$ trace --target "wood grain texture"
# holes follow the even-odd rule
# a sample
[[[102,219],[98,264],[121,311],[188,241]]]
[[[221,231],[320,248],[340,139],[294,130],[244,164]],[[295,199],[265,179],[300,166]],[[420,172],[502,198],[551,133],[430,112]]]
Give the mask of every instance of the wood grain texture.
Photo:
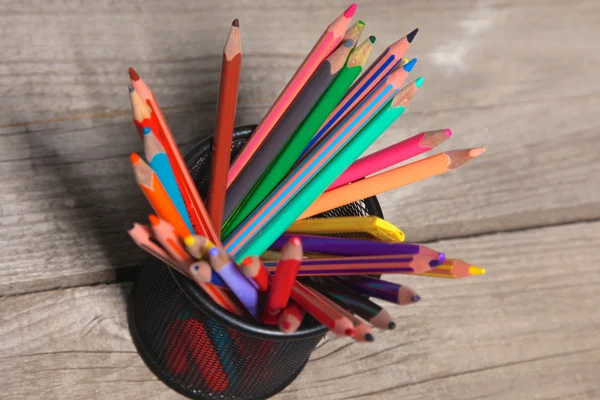
[[[187,1],[174,3],[154,1],[88,2],[57,0],[31,3],[8,1],[0,3],[0,44],[4,50],[0,66],[0,93],[3,97],[0,124],[0,295],[116,281],[144,258],[124,234],[123,222],[144,219],[149,210],[134,184],[126,155],[142,149],[129,117],[126,66],[134,65],[155,91],[178,141],[185,148],[212,131],[222,47],[233,16],[241,19],[244,56],[237,120],[239,125],[257,122],[283,87],[323,27],[348,4],[342,1]],[[600,34],[596,19],[600,6],[595,0],[564,2],[497,0],[432,1],[406,0],[401,7],[391,0],[361,2],[357,16],[367,22],[367,33],[378,36],[373,55],[416,26],[421,29],[408,55],[420,58],[414,75],[422,74],[427,81],[405,116],[373,147],[373,151],[421,131],[450,127],[455,133],[439,150],[487,145],[487,155],[454,172],[380,196],[387,218],[405,230],[409,241],[425,241],[599,219],[600,215],[600,171],[597,109],[600,104],[600,80],[596,79],[600,56],[592,40]]]
[[[600,244],[600,222],[595,222],[483,236],[477,238],[448,240],[433,244],[453,256],[466,258],[487,268],[488,275],[459,281],[414,277],[396,277],[392,279],[417,288],[424,300],[414,306],[389,308],[399,326],[395,331],[377,332],[375,344],[362,345],[343,339],[329,339],[320,345],[299,378],[276,398],[288,400],[305,399],[494,399],[594,399],[600,396],[597,372],[600,361],[600,310],[597,306],[600,292],[599,254],[596,250]],[[3,383],[2,398],[13,400],[42,396],[48,399],[136,399],[141,398],[172,399],[181,398],[154,378],[135,352],[127,329],[125,299],[129,284],[115,284],[78,288],[7,297],[0,300],[0,379]]]

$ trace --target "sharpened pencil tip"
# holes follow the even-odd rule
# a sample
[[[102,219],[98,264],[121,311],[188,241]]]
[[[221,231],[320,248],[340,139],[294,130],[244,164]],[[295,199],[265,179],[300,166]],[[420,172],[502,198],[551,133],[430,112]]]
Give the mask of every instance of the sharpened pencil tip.
[[[415,303],[419,301],[420,301],[421,297],[418,295],[414,295],[411,300],[412,300],[413,303]]]
[[[407,72],[411,72],[415,65],[416,65],[418,59],[414,58],[402,67]]]
[[[237,18],[233,20],[232,25],[232,26],[237,27],[239,27],[239,19]]]
[[[472,157],[476,157],[484,153],[487,150],[483,147],[479,147],[481,148],[475,148],[470,150],[469,152],[469,156]]]
[[[129,75],[131,80],[136,81],[138,81],[140,78],[138,74],[135,70],[134,68],[130,67],[128,69]]]
[[[140,161],[141,158],[140,157],[137,153],[131,153],[130,155],[130,159],[131,163],[135,163],[134,164]]]
[[[194,239],[193,235],[189,235],[184,238],[184,242],[186,246],[190,247],[194,245],[195,243],[195,237]]]
[[[416,29],[409,33],[406,37],[408,42],[411,44],[417,34],[419,30],[417,27]]]
[[[444,133],[445,133],[447,137],[451,137],[452,135],[452,131],[449,129],[445,129]]]
[[[372,35],[368,37],[370,38],[369,39],[371,43],[375,43],[376,39],[376,37]]]
[[[153,226],[159,225],[161,221],[160,220],[156,215],[152,214],[151,213],[148,217],[148,218],[150,222]]]
[[[354,3],[343,13],[344,17],[349,18],[351,18],[354,14],[357,8],[357,5],[358,4]]]
[[[396,326],[395,322],[391,321],[390,323],[389,321],[388,328],[388,329],[392,330],[396,328]]]
[[[475,266],[471,266],[470,265],[469,270],[470,275],[482,275],[486,273],[486,270],[483,268]]]
[[[420,88],[424,82],[424,78],[420,77],[415,81],[416,88]]]
[[[375,339],[373,335],[369,333],[366,333],[364,337],[365,341],[370,342],[374,342]]]

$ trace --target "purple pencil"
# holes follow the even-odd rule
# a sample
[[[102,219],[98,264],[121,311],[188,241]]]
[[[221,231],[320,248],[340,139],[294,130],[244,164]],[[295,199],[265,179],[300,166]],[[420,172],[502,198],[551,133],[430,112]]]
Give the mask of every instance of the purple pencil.
[[[361,294],[402,305],[406,305],[414,303],[420,300],[420,296],[411,288],[375,278],[364,276],[362,276],[355,278],[333,278],[338,282],[356,291]]]
[[[390,243],[357,239],[332,237],[311,235],[287,234],[282,234],[273,244],[270,248],[272,250],[279,250],[294,236],[298,236],[302,240],[304,251],[309,252],[343,256],[401,255],[418,255],[439,261],[440,264],[444,262],[446,258],[445,254],[436,251],[426,246],[417,244],[403,243]]]
[[[259,299],[258,292],[238,269],[236,265],[230,260],[227,254],[215,247],[209,250],[209,258],[211,266],[222,279],[229,288],[236,296],[254,318],[258,319],[260,315],[259,304]]]

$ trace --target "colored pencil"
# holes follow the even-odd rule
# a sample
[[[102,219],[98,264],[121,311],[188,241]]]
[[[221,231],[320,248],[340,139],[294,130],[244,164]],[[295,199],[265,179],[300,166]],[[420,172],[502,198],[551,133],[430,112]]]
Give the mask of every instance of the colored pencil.
[[[307,312],[324,325],[337,336],[354,336],[354,326],[351,320],[342,314],[328,303],[324,302],[321,298],[317,296],[297,280],[292,288],[291,298],[297,303]]]
[[[400,69],[389,74],[335,129],[313,150],[307,156],[277,187],[261,204],[226,240],[225,245],[226,250],[237,260],[252,255],[259,255],[270,246],[273,242],[289,225],[279,232],[272,229],[263,229],[274,217],[284,209],[291,199],[299,193],[306,185],[369,121],[398,91],[417,60],[413,60]],[[263,239],[257,242],[256,237],[259,232]]]
[[[206,257],[209,249],[207,245],[207,241],[204,237],[197,235],[189,235],[184,238],[184,243],[186,247],[187,252],[193,257],[197,259],[201,259]]]
[[[323,278],[324,284],[311,281],[310,286],[319,291],[324,295],[342,307],[364,319],[374,326],[380,329],[393,329],[397,326],[392,319],[391,315],[382,307],[363,296],[329,278]]]
[[[315,290],[311,286],[306,286],[307,290],[311,291],[314,295],[322,300],[322,301],[338,311],[342,315],[349,319],[353,324],[354,329],[354,333],[353,338],[358,342],[374,342],[374,337],[372,334],[372,328],[354,315],[321,293]]]
[[[369,274],[386,273],[390,274],[394,273],[419,274],[431,270],[430,262],[430,258],[418,256],[398,255],[383,255],[379,256],[341,257],[327,257],[303,259],[300,267],[298,271],[299,276],[351,275]],[[265,261],[264,264],[268,272],[274,272],[276,264],[272,261]]]
[[[189,274],[194,281],[199,284],[202,283],[209,283],[217,286],[226,288],[227,287],[221,278],[210,266],[210,264],[203,260],[201,260],[192,263],[189,268]]]
[[[151,109],[160,126],[160,134],[154,131],[164,147],[183,198],[191,221],[194,228],[194,232],[206,236],[214,243],[220,246],[221,244],[219,235],[217,235],[204,204],[199,195],[197,189],[175,141],[174,140],[154,95],[150,89],[133,68],[129,68],[129,72],[133,87],[140,97]]]
[[[294,301],[290,300],[287,306],[280,315],[278,324],[281,331],[287,334],[296,332],[301,324],[304,317],[305,313],[304,309]]]
[[[259,301],[258,292],[247,280],[238,269],[236,265],[232,262],[227,254],[215,247],[209,250],[209,259],[212,267],[223,280],[244,306],[251,315],[257,320],[259,316]]]
[[[180,191],[164,148],[160,142],[149,127],[145,127],[143,131],[144,136],[143,140],[146,160],[154,171],[167,193],[173,204],[177,210],[179,215],[191,232],[193,228],[190,220]]]
[[[161,132],[161,128],[157,118],[153,115],[152,110],[140,97],[132,85],[129,86],[130,100],[134,124],[141,139],[143,139],[144,134],[143,132],[144,128],[150,128],[157,136]]]
[[[408,305],[419,301],[420,298],[414,290],[406,286],[399,285],[394,283],[366,276],[343,278],[331,278],[338,282],[361,294],[401,305]]]
[[[190,231],[174,205],[164,187],[156,174],[149,165],[145,163],[137,153],[132,153],[130,157],[137,183],[141,189],[149,203],[158,216],[170,223],[174,228],[179,236],[184,237],[189,235]]]
[[[229,167],[233,132],[234,127],[242,58],[239,19],[234,19],[223,52],[221,70],[220,85],[215,124],[213,160],[211,172],[211,178],[209,187],[208,210],[216,232],[220,238],[227,184],[227,175]]]
[[[348,146],[344,147],[337,138],[339,131],[345,132],[345,126],[350,123],[349,129],[360,129],[359,124],[354,121],[354,114],[363,112],[364,105],[358,107],[311,153],[302,162],[270,196],[252,216],[265,218],[258,225],[262,230],[256,238],[250,236],[257,232],[251,230],[256,225],[254,219],[250,218],[244,229],[250,226],[250,230],[241,230],[243,241],[239,237],[232,235],[233,239],[229,242],[233,251],[239,251],[242,257],[265,251],[293,222],[306,208],[306,204],[312,204],[319,195],[338,177],[340,173],[356,159],[403,111],[423,82],[421,77],[399,92],[399,96],[394,96],[395,89],[390,93],[391,103],[385,105],[384,114],[376,114],[374,124],[367,124],[365,131],[356,135],[346,136],[349,142]],[[402,80],[414,65],[414,62],[409,62],[400,70],[395,71],[383,80],[379,87],[364,99],[364,103],[369,103],[373,96],[379,96],[380,91],[393,87],[388,84],[389,79],[393,82],[397,79]],[[304,188],[300,190],[294,190],[296,196],[290,200],[290,192],[295,188],[288,182]],[[282,198],[287,201],[282,211],[281,202],[274,206],[272,199],[279,200]],[[326,155],[334,159],[324,166]],[[268,220],[263,212],[265,207],[270,214]],[[235,247],[241,244],[246,244],[241,251]],[[386,103],[387,99],[384,95],[381,102]],[[320,167],[326,171],[320,173],[317,167]],[[307,183],[310,178],[316,174],[316,178]]]
[[[293,237],[283,246],[280,259],[277,265],[276,270],[271,282],[271,288],[268,294],[263,315],[263,322],[271,324],[277,324],[279,315],[287,305],[302,260],[303,254],[302,244],[299,238]]]
[[[456,259],[448,259],[441,265],[436,267],[431,270],[418,275],[440,278],[459,279],[476,275],[481,275],[486,273],[485,269],[472,265],[462,260]]]
[[[368,197],[373,196],[456,169],[470,160],[484,153],[485,148],[476,148],[472,149],[448,151],[369,177],[324,193],[309,207],[302,214],[299,218],[303,219]]]
[[[227,237],[269,194],[281,181],[289,171],[318,128],[325,120],[341,99],[361,71],[371,51],[375,36],[371,37],[354,49],[345,65],[294,134],[256,184],[234,215],[227,223],[223,231],[223,237]]]
[[[311,77],[298,94],[293,102],[274,127],[268,137],[264,139],[261,146],[254,152],[254,156],[247,162],[245,167],[227,190],[224,214],[225,219],[229,218],[234,211],[242,202],[250,192],[255,184],[269,167],[272,161],[292,136],[343,67],[354,43],[350,40],[344,43],[334,51],[319,66]]]
[[[248,257],[241,262],[240,267],[241,271],[248,279],[259,291],[263,293],[267,291],[269,287],[269,275],[264,266],[261,260],[257,257]]]
[[[169,254],[173,258],[181,265],[189,266],[194,261],[182,245],[180,237],[178,237],[173,225],[162,219],[157,217],[158,216],[152,214],[148,216],[154,236],[160,244]]]
[[[181,264],[167,253],[164,249],[151,240],[152,235],[150,227],[135,222],[132,227],[128,229],[128,233],[132,239],[133,239],[137,246],[175,270],[186,276],[190,276],[189,271],[186,270],[186,266]]]
[[[405,239],[405,234],[398,228],[389,222],[376,216],[359,216],[355,217],[345,217],[329,218],[309,219],[296,221],[285,230],[290,233],[298,233],[328,235],[332,235],[357,238],[373,239],[386,242],[394,243],[403,242]]]
[[[330,24],[309,53],[291,79],[258,125],[250,139],[234,162],[229,171],[228,178],[228,186],[231,185],[262,143],[270,133],[274,126],[283,115],[322,61],[326,58],[341,41],[356,9],[356,4],[352,4],[345,12]]]
[[[328,189],[329,190],[363,178],[389,167],[417,156],[434,148],[452,135],[450,129],[445,129],[426,132],[421,133],[362,158],[353,163]]]
[[[322,138],[327,136],[340,121],[359,104],[364,97],[377,86],[382,79],[400,63],[404,55],[418,32],[417,28],[404,37],[389,46],[384,51],[372,65],[367,69],[350,89],[339,104],[330,115],[314,136],[302,153],[301,157],[317,144]]]
[[[270,248],[273,250],[281,250],[287,241],[296,236],[300,238],[302,242],[304,251],[308,252],[344,256],[407,255],[418,255],[433,260],[437,260],[443,263],[446,258],[445,254],[436,251],[428,247],[423,245],[404,243],[389,243],[358,239],[308,235],[282,234],[273,244]]]

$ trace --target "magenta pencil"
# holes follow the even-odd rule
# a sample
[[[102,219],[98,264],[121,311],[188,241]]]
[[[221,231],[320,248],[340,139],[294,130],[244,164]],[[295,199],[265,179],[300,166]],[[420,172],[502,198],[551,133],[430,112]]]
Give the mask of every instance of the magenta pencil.
[[[343,185],[353,182],[380,171],[391,166],[410,159],[431,150],[437,146],[452,135],[450,129],[445,129],[419,133],[419,134],[376,152],[362,158],[353,163],[327,190],[331,190]]]

